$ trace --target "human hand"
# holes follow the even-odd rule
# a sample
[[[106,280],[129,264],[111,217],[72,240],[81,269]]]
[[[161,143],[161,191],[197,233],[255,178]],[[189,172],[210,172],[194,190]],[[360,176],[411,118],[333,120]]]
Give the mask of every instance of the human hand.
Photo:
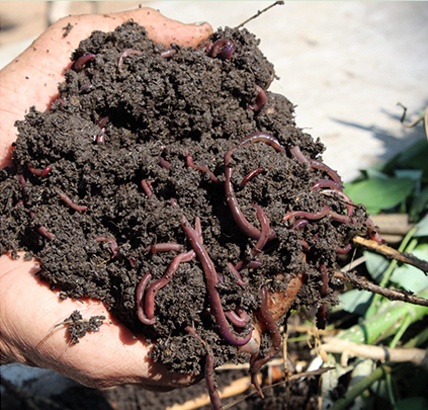
[[[149,358],[150,345],[142,337],[134,335],[107,311],[101,302],[89,299],[77,300],[68,299],[61,301],[57,294],[36,276],[40,266],[36,260],[24,261],[22,253],[17,261],[6,255],[0,255],[0,316],[1,330],[0,345],[3,363],[16,362],[52,369],[89,387],[104,388],[122,384],[133,383],[152,390],[165,390],[194,383],[195,375],[175,375]],[[23,119],[26,110],[32,105],[43,112],[57,96],[57,85],[64,80],[63,73],[71,65],[70,56],[81,40],[88,37],[93,30],[112,31],[124,21],[132,19],[145,27],[150,38],[168,46],[173,43],[194,47],[206,39],[213,32],[209,24],[187,25],[166,18],[152,8],[143,8],[132,11],[103,15],[87,15],[67,17],[54,24],[33,43],[30,47],[0,72],[1,87],[0,92],[0,168],[8,165],[11,158],[11,144],[16,138],[15,121]],[[106,320],[100,331],[84,337],[78,345],[71,347],[61,326],[55,328],[75,310],[79,310],[86,317],[104,315]],[[72,28],[67,36],[62,36],[68,23]]]

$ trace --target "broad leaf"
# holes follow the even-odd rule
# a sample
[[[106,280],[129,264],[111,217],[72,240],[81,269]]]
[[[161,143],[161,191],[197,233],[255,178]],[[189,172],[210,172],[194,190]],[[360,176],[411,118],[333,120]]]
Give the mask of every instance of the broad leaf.
[[[350,313],[355,313],[363,316],[367,309],[369,305],[370,301],[373,296],[373,293],[365,290],[352,289],[340,295],[339,300],[340,300],[339,304],[342,309]]]
[[[414,181],[409,178],[391,178],[387,180],[379,178],[374,178],[353,183],[347,184],[344,191],[354,202],[361,203],[365,205],[369,213],[374,213],[373,210],[386,209],[391,208],[405,201],[407,197],[411,194],[414,188]]]

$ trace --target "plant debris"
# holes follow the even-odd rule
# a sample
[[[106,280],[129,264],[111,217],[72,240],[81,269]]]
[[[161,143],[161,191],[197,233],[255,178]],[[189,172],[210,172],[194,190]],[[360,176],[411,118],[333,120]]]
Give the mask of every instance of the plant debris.
[[[61,323],[56,326],[65,325],[67,326],[67,330],[70,338],[70,342],[73,344],[79,343],[80,338],[84,337],[88,332],[97,332],[100,328],[106,318],[105,316],[99,315],[92,316],[88,319],[84,319],[80,312],[76,309],[72,314]]]

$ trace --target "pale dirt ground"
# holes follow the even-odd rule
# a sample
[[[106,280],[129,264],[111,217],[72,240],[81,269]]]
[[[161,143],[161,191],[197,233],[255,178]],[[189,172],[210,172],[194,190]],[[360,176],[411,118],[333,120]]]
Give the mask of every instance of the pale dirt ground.
[[[417,130],[403,129],[398,121],[402,111],[396,104],[400,101],[409,108],[409,113],[415,114],[428,105],[428,2],[289,2],[276,8],[245,26],[260,38],[262,50],[275,65],[279,78],[270,88],[287,96],[297,107],[297,123],[315,137],[320,137],[328,147],[323,159],[348,181],[358,175],[358,170],[370,166],[391,156],[422,136],[422,126]],[[95,12],[101,13],[136,7],[140,4],[158,9],[169,17],[187,22],[208,21],[216,28],[223,25],[236,26],[257,11],[272,3],[267,1],[204,1],[84,2],[55,2],[69,5],[68,10],[62,10],[63,15]],[[8,63],[45,29],[47,18],[47,2],[18,2],[0,2],[1,29],[0,34],[0,67]]]
[[[287,96],[297,107],[297,124],[315,137],[320,137],[327,147],[324,157],[325,162],[339,171],[346,181],[358,175],[358,171],[389,158],[419,138],[424,138],[422,128],[404,129],[399,121],[402,111],[396,104],[401,102],[409,107],[409,112],[415,114],[428,105],[428,2],[288,2],[245,26],[260,38],[262,50],[275,65],[279,79],[274,82],[271,89]],[[139,3],[156,8],[169,17],[186,22],[209,21],[214,28],[226,25],[234,27],[272,2],[261,1],[164,1],[124,2],[70,2],[70,8],[62,15],[97,12],[101,13],[137,7]],[[0,67],[4,66],[20,53],[46,28],[47,2],[17,2],[0,2]],[[52,378],[43,373],[44,386],[55,388]],[[22,377],[23,373],[18,369],[17,374]]]

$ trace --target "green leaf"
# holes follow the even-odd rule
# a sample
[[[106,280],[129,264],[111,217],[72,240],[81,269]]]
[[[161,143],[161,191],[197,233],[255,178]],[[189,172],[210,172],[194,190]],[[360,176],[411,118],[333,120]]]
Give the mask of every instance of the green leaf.
[[[410,216],[413,221],[417,221],[420,214],[422,214],[428,207],[428,185],[420,191],[420,192],[414,199],[411,205],[409,212]]]
[[[417,230],[415,234],[413,235],[416,237],[428,236],[428,215],[427,213],[417,224]]]
[[[370,299],[373,297],[373,293],[365,290],[352,289],[344,293],[339,296],[339,304],[342,309],[348,312],[358,314],[362,316],[366,311],[370,303]]]
[[[390,262],[383,256],[369,251],[364,251],[364,255],[366,262],[366,267],[371,276],[376,282],[380,282],[381,277],[389,265]]]
[[[423,173],[422,170],[418,169],[398,169],[394,170],[394,176],[398,178],[408,178],[414,181],[414,193],[413,191],[414,196],[418,196],[420,194],[421,190],[421,186]]]
[[[405,201],[407,197],[411,194],[414,188],[414,181],[409,178],[391,178],[387,180],[379,178],[370,179],[348,184],[345,187],[344,191],[355,203],[361,203],[365,205],[369,213],[373,213],[373,210],[388,209],[393,207]]]
[[[395,269],[391,277],[391,281],[399,285],[404,289],[417,293],[424,289],[428,287],[428,276],[419,269],[413,266],[409,265],[404,265]],[[424,260],[428,260],[428,244],[418,245],[420,246],[411,253],[420,259]]]
[[[338,337],[347,340],[358,343],[365,343],[370,344],[388,337],[396,332],[402,322],[407,316],[413,324],[428,314],[428,307],[397,301],[393,302],[387,301],[383,303],[376,315],[366,320],[362,320],[356,325],[339,333]],[[419,297],[428,298],[428,288],[421,290]]]

